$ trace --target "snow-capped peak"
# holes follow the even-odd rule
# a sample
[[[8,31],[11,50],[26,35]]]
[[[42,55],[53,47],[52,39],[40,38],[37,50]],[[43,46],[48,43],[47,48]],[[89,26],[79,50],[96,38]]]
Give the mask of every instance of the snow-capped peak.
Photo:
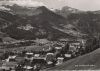
[[[46,5],[42,3],[42,2],[30,0],[10,0],[6,1],[0,1],[0,5],[5,5],[14,6],[12,5],[16,4],[20,6],[27,7],[33,7],[40,6],[44,6]]]
[[[0,10],[6,10],[10,11],[10,8],[7,8],[3,6],[0,6]]]

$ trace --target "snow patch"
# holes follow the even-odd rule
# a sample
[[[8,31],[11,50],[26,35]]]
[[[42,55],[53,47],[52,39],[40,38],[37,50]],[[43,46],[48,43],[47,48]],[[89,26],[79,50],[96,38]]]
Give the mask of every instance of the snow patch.
[[[27,7],[33,7],[40,6],[44,6],[46,5],[42,2],[30,0],[9,0],[7,1],[0,1],[0,5],[5,5],[14,6],[12,5],[16,4],[20,6]]]
[[[10,11],[10,8],[7,8],[3,6],[0,6],[1,11],[2,10],[6,10]]]

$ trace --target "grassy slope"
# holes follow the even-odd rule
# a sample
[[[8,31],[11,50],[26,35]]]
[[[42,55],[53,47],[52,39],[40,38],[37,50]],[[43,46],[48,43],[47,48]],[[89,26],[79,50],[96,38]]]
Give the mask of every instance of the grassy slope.
[[[90,53],[76,58],[68,61],[65,63],[63,63],[63,64],[47,70],[53,70],[51,71],[56,70],[96,70],[100,69],[100,48]],[[78,67],[74,65],[95,65],[93,66],[78,66]]]

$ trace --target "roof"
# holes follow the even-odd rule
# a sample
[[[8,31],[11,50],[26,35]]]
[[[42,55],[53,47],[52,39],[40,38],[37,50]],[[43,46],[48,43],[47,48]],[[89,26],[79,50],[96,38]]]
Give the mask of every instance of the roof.
[[[65,58],[61,57],[56,58],[59,59],[63,60]]]
[[[30,66],[25,66],[22,68],[30,69],[34,68]]]
[[[9,58],[15,59],[17,57],[15,56],[9,56]]]
[[[54,55],[54,53],[47,53],[47,55]]]
[[[55,49],[62,49],[62,47],[55,47]]]
[[[25,53],[28,55],[33,55],[33,53]]]

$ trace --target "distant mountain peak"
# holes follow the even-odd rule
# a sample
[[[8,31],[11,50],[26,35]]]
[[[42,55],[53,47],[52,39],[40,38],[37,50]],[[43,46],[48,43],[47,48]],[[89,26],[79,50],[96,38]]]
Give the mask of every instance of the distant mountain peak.
[[[62,10],[66,11],[71,11],[69,12],[75,13],[80,12],[80,10],[67,6],[63,7]]]
[[[38,6],[37,9],[45,10],[49,9],[44,6]]]
[[[100,14],[100,10],[98,10],[96,11],[92,12],[95,14]]]
[[[12,5],[2,5],[3,7],[9,9],[9,12],[13,12],[11,13],[16,14],[22,16],[30,16],[40,14],[44,11],[47,11],[47,8],[44,6],[31,7],[21,6],[20,6],[16,4]]]
[[[55,10],[55,14],[56,13],[65,17],[67,17],[69,14],[74,13],[80,13],[85,12],[80,10],[67,6],[64,6],[61,10],[57,9]]]
[[[16,4],[17,5],[25,7],[34,7],[41,6],[45,6],[45,4],[43,2],[30,0],[4,0],[0,2],[0,5],[7,5],[12,6]]]
[[[9,11],[10,9],[11,8],[7,8],[1,5],[0,8],[0,10],[4,10]]]

